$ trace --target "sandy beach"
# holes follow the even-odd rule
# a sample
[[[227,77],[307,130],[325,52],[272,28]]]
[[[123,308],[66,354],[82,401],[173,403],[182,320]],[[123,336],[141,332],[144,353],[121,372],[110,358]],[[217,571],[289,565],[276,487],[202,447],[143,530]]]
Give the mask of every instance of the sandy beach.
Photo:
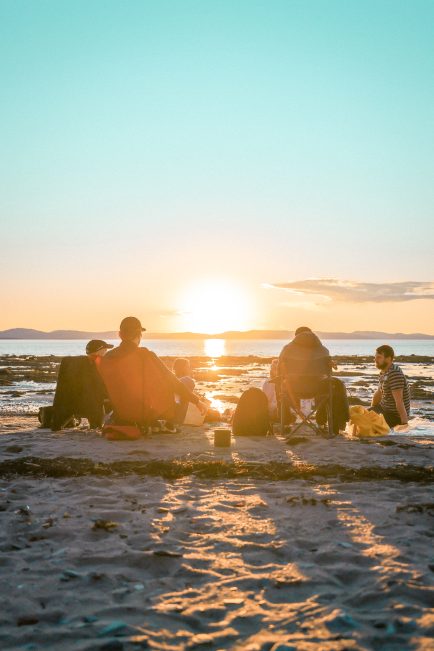
[[[1,649],[125,650],[143,648],[175,651],[183,649],[244,649],[254,651],[374,649],[379,650],[431,649],[434,632],[434,439],[429,418],[433,403],[429,400],[431,364],[425,360],[411,363],[420,391],[411,431],[362,442],[344,434],[330,441],[303,430],[287,441],[277,433],[269,438],[237,437],[228,450],[213,447],[213,425],[184,429],[178,434],[153,434],[135,442],[109,442],[83,425],[57,434],[39,428],[34,407],[52,400],[57,360],[9,359],[3,391],[15,392],[0,417],[0,541],[1,585],[0,643]],[[192,360],[198,388],[223,410],[234,407],[240,392],[250,384],[259,385],[267,371],[269,359]],[[359,360],[343,360],[338,369],[356,400],[364,401],[374,380],[372,369]]]
[[[24,419],[4,421],[0,449],[2,603],[0,641],[2,649],[225,649],[398,649],[431,649],[434,632],[433,545],[434,500],[433,479],[434,440],[420,435],[409,440],[399,436],[364,442],[341,437],[331,441],[304,435],[289,445],[278,435],[266,439],[238,438],[227,451],[213,448],[212,428],[185,428],[181,434],[152,435],[137,442],[109,442],[92,432],[77,430],[56,434],[34,429],[35,421]]]

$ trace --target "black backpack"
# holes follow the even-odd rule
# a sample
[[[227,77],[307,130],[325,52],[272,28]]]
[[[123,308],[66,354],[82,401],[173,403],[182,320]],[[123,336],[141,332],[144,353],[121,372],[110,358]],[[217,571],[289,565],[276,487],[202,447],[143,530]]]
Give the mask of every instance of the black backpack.
[[[267,396],[261,389],[255,388],[250,388],[243,392],[241,396],[235,411],[232,422],[232,430],[234,435],[256,436],[259,435],[265,436],[269,433],[270,427]]]

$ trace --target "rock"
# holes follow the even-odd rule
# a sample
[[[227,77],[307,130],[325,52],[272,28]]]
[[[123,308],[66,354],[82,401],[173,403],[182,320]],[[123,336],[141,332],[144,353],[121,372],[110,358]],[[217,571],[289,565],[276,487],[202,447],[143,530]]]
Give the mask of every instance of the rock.
[[[17,620],[17,626],[29,626],[37,624],[39,622],[39,618],[35,615],[22,615],[24,616],[20,616]]]
[[[101,519],[97,519],[94,523],[92,529],[97,530],[104,530],[110,532],[114,530],[118,527],[117,523],[109,520]]]
[[[98,636],[101,637],[119,634],[126,629],[127,625],[124,621],[116,620],[109,624],[99,631]]]
[[[93,623],[97,621],[98,619],[97,617],[92,615],[87,615],[89,616],[85,616],[82,618],[83,622],[88,623]]]
[[[24,448],[22,446],[16,445],[11,445],[7,447],[6,446],[5,451],[8,452],[13,453],[17,453],[22,452]]]
[[[63,572],[60,580],[65,582],[73,579],[77,579],[82,577],[82,575],[74,570],[67,569],[63,571]]]
[[[330,620],[325,623],[327,627],[330,631],[338,633],[351,629],[357,628],[358,626],[357,622],[348,614],[339,614]]]
[[[30,517],[31,515],[31,511],[29,506],[27,505],[23,507],[21,507],[15,511],[15,513],[24,517]]]
[[[175,550],[163,549],[157,549],[153,551],[154,556],[171,557],[182,557],[183,554],[179,551]]]
[[[99,647],[100,651],[123,651],[124,647],[124,645],[118,640],[111,640],[106,642]]]

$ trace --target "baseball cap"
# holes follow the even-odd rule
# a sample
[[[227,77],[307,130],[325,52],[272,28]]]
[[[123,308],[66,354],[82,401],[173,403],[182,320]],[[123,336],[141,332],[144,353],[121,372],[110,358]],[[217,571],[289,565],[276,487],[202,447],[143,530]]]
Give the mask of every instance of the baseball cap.
[[[103,349],[110,349],[114,347],[113,345],[106,342],[102,340],[92,340],[87,343],[86,348],[86,354],[92,354],[97,352]]]
[[[147,330],[142,327],[140,320],[137,317],[129,316],[124,318],[121,322],[120,327],[120,336],[127,338],[131,338],[135,336],[141,332]]]

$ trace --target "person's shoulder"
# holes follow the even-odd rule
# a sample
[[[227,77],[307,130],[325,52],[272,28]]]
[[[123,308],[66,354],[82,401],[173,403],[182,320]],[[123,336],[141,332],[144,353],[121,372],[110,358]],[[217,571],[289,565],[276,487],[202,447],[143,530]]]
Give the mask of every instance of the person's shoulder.
[[[280,353],[280,356],[284,355],[286,352],[290,351],[293,347],[293,342],[291,341],[284,345]]]
[[[402,386],[406,379],[404,374],[401,368],[395,364],[390,367],[387,373],[387,380],[392,389],[394,385],[400,385]]]
[[[402,371],[401,367],[394,363],[390,368],[388,372],[389,377],[392,377],[398,375],[404,375],[403,371]]]

